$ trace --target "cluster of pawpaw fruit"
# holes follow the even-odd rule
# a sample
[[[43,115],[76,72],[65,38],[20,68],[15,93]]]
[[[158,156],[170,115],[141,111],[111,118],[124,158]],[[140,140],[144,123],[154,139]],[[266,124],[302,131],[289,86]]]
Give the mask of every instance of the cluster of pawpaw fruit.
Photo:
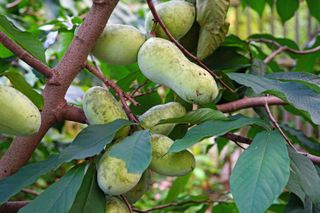
[[[198,104],[206,104],[214,101],[218,94],[218,87],[213,77],[204,69],[196,64],[189,61],[184,55],[167,37],[160,25],[154,22],[151,11],[146,16],[145,26],[147,34],[144,34],[136,28],[132,26],[115,24],[107,24],[103,33],[96,43],[92,53],[97,58],[113,65],[126,65],[138,62],[138,65],[143,75],[153,82],[159,84],[166,86],[171,89],[181,98],[186,102]],[[157,12],[175,39],[180,39],[190,30],[195,20],[195,7],[193,4],[183,0],[173,0],[156,5]],[[154,34],[158,37],[150,36]]]
[[[137,62],[142,74],[155,83],[163,85],[171,89],[186,102],[198,104],[206,104],[214,101],[218,94],[218,87],[213,77],[204,69],[188,60],[180,50],[169,40],[159,24],[155,23],[151,11],[146,16],[145,26],[146,34],[134,27],[126,25],[114,24],[107,24],[103,33],[96,43],[92,52],[95,57],[109,64],[118,65],[127,65]],[[129,212],[125,204],[117,196],[124,195],[130,203],[136,202],[149,188],[151,175],[150,171],[167,176],[185,176],[195,168],[195,158],[188,149],[177,153],[167,153],[174,141],[168,137],[176,124],[163,124],[157,125],[160,120],[164,119],[181,117],[186,114],[186,110],[179,102],[172,102],[152,107],[139,117],[140,127],[149,130],[151,134],[152,159],[148,169],[143,173],[129,173],[124,160],[109,155],[109,151],[113,144],[120,143],[129,133],[129,127],[122,128],[118,131],[112,144],[108,146],[99,161],[97,171],[97,177],[98,185],[105,194],[111,196],[107,203],[108,212]],[[86,92],[83,102],[83,109],[90,124],[97,124],[108,123],[118,119],[128,119],[120,104],[105,87],[93,87]],[[183,0],[174,0],[156,5],[157,12],[172,35],[178,40],[184,36],[191,28],[195,20],[195,5]]]
[[[113,196],[124,195],[131,204],[140,199],[145,192],[149,189],[151,177],[150,170],[162,175],[169,176],[183,176],[191,172],[195,166],[195,159],[193,155],[190,151],[186,150],[176,153],[167,153],[170,147],[174,143],[168,136],[176,124],[164,124],[156,125],[160,120],[170,118],[180,117],[186,115],[186,110],[179,102],[170,102],[170,103],[158,105],[151,108],[139,117],[142,128],[149,129],[151,134],[152,159],[148,169],[143,173],[130,173],[127,168],[124,160],[109,155],[109,151],[113,144],[121,142],[129,133],[128,127],[124,127],[117,132],[114,142],[106,148],[105,152],[100,159],[97,168],[97,177],[98,185],[105,194],[112,196],[108,201],[108,208],[117,209],[121,209],[126,207],[121,200]],[[83,100],[83,107],[86,117],[90,124],[100,124],[109,123],[117,119],[128,119],[120,104],[106,88],[96,86],[89,89],[85,94]]]

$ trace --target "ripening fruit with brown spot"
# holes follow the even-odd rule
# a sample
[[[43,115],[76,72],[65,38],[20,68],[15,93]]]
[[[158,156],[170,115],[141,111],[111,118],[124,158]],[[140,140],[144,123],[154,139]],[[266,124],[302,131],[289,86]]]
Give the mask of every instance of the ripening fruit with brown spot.
[[[117,119],[124,119],[128,120],[127,116],[121,105],[106,88],[101,87],[97,86],[89,89],[85,94],[83,100],[83,109],[86,117],[90,124],[104,124],[109,123]],[[124,137],[128,135],[130,127],[124,127],[118,131],[116,135],[116,138]]]
[[[159,38],[149,38],[142,46],[139,51],[138,58],[138,64],[141,71],[148,79],[156,83],[164,85],[170,88],[181,98],[187,102],[198,104],[206,104],[214,101],[217,96],[219,91],[216,83],[213,77],[203,68],[189,61],[179,49],[171,42],[167,40]]]
[[[136,28],[132,26],[127,25],[115,24],[107,24],[106,28],[98,40],[97,40],[92,52],[94,56],[103,61],[110,64],[117,65],[128,65],[137,62],[137,55],[140,47],[145,41],[145,35]]]
[[[112,197],[108,199],[106,203],[106,213],[128,213],[130,212],[127,206],[123,201],[116,197]]]
[[[143,114],[139,117],[140,123],[140,124],[143,128],[148,129],[153,133],[161,134],[165,135],[169,135],[175,126],[175,124],[163,124],[157,125],[157,123],[161,120],[171,118],[176,118],[184,116],[186,114],[186,110],[180,103],[176,102],[170,102],[168,103],[154,106],[148,110]]]

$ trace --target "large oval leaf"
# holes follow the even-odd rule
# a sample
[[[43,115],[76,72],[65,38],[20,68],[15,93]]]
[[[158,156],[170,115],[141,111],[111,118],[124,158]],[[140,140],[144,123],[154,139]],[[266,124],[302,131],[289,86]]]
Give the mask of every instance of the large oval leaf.
[[[290,167],[290,162],[286,145],[284,139],[278,131],[269,132],[265,131],[257,134],[252,143],[247,150],[245,150],[238,160],[232,172],[230,179],[231,192],[240,211],[244,213],[257,213],[264,212],[281,193],[288,181],[290,173],[289,169]]]

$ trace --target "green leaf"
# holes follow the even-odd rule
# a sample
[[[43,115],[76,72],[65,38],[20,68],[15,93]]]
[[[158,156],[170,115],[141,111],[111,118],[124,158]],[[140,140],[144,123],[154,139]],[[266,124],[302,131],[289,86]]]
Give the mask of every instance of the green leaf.
[[[197,55],[200,59],[204,59],[214,51],[223,41],[226,35],[229,28],[229,24],[225,22],[226,16],[230,3],[226,0],[197,0],[196,4],[197,12],[197,21],[200,26],[200,33],[197,50]]]
[[[320,1],[314,0],[307,0],[307,4],[310,12],[313,17],[315,17],[320,23],[320,12],[319,14],[320,8]]]
[[[61,152],[58,159],[61,163],[70,161],[76,159],[83,159],[97,154],[101,152],[107,144],[111,143],[114,137],[118,130],[133,123],[127,120],[120,119],[107,124],[94,125],[90,125],[81,131],[70,145]]]
[[[284,23],[293,17],[296,11],[299,7],[299,0],[277,0],[276,3],[276,8],[279,15],[283,23]]]
[[[220,111],[209,108],[201,108],[193,111],[191,111],[184,116],[177,118],[172,118],[161,120],[158,124],[174,123],[179,124],[199,124],[206,121],[211,120],[227,120],[228,118],[221,112]]]
[[[10,57],[14,55],[14,53],[13,53],[5,47],[0,43],[0,58],[6,58]]]
[[[126,163],[127,168],[130,173],[143,173],[149,165],[151,161],[151,155],[152,151],[150,141],[151,140],[150,136],[150,132],[147,130],[140,131],[134,132],[134,134],[125,138],[111,147],[109,154],[111,156],[124,160]]]
[[[191,173],[187,175],[182,177],[178,177],[172,184],[164,201],[164,203],[169,203],[175,201],[178,196],[184,191],[188,182],[190,178],[192,173]]]
[[[59,164],[57,160],[59,156],[55,155],[53,155],[46,159],[46,160],[34,163],[24,166],[15,173],[12,175],[2,180],[0,180],[0,204],[4,203],[5,202],[12,196],[19,192],[22,188],[27,186],[35,182],[38,178],[40,176],[48,172],[52,169],[56,168]]]
[[[316,206],[313,206],[312,202],[309,197],[306,197],[306,198],[303,204],[299,197],[294,194],[291,193],[286,207],[285,210],[286,213],[318,213],[320,209],[316,210],[318,209],[314,208]]]
[[[203,59],[212,54],[220,45],[224,40],[228,32],[230,24],[226,21],[220,28],[218,32],[214,33],[209,31],[205,28],[201,28],[198,42],[197,51],[197,57],[201,59]]]
[[[74,202],[69,212],[70,213],[86,213],[90,212],[101,213],[105,213],[106,211],[106,202],[105,195],[100,189],[98,185],[97,180],[96,170],[94,164],[95,163],[92,163],[87,171],[81,186],[78,192]]]
[[[197,0],[196,4],[197,12],[197,21],[201,27],[206,29],[210,32],[217,33],[220,31],[221,25],[222,27],[225,23],[226,16],[230,3],[228,0]]]
[[[289,146],[289,155],[291,162],[291,168],[292,172],[296,175],[296,177],[298,180],[302,189],[304,190],[305,194],[309,196],[314,203],[320,203],[320,178],[315,167],[311,161],[306,157],[303,155],[298,153],[291,148]]]
[[[297,175],[292,171],[290,171],[290,175],[289,180],[286,187],[288,190],[288,191],[293,193],[299,197],[302,203],[304,203],[306,195],[304,191],[300,185],[299,179]]]
[[[31,33],[27,32],[23,32],[21,31],[10,23],[5,16],[1,15],[0,16],[0,31],[4,33],[11,39],[36,58],[46,64],[45,56],[45,52],[43,47],[40,41],[34,37]]]
[[[228,203],[223,202],[219,203],[213,207],[211,212],[214,213],[238,213],[238,211],[236,207],[235,203]]]
[[[38,93],[27,83],[25,79],[20,73],[11,71],[10,72],[6,72],[2,74],[7,77],[16,89],[18,90],[28,97],[37,107],[37,108],[42,109],[44,104],[44,100],[42,96]]]
[[[301,72],[279,72],[281,73],[276,73],[268,74],[266,77],[274,79],[288,81],[292,81],[304,84],[308,86],[318,92],[320,92],[320,77],[317,75],[311,73]]]
[[[255,93],[268,93],[274,95],[291,104],[296,108],[305,111],[309,113],[312,120],[315,124],[320,124],[320,111],[317,109],[320,104],[320,95],[306,86],[295,82],[283,82],[266,78],[265,77],[257,76],[250,74],[231,73],[227,75],[240,84],[244,85],[253,89]]]
[[[33,213],[38,212],[45,213],[66,212],[70,209],[80,187],[83,179],[85,175],[87,169],[87,165],[83,164],[73,168],[64,176],[57,182],[53,184],[49,187],[42,193],[38,196],[30,203],[20,210],[19,213]]]
[[[239,116],[226,121],[220,120],[213,120],[207,121],[201,124],[190,129],[187,133],[182,139],[176,140],[174,144],[170,147],[169,152],[178,152],[188,148],[193,145],[206,138],[213,136],[219,136],[224,134],[230,131],[238,129],[245,126],[255,124],[263,127],[270,130],[270,126],[264,121],[260,119],[255,118],[251,118],[243,116]]]
[[[252,9],[258,13],[260,17],[262,17],[266,2],[266,0],[245,0],[246,4],[252,8]]]
[[[291,140],[299,144],[311,153],[318,154],[320,153],[320,145],[319,141],[313,138],[309,137],[306,136],[302,131],[292,128],[287,125],[281,125],[281,128],[286,132],[287,136],[289,136]]]
[[[238,160],[232,172],[230,179],[230,184],[231,192],[238,207],[241,212],[249,213],[264,212],[281,193],[288,180],[290,172],[289,171],[290,163],[286,146],[284,139],[278,131],[269,132],[265,131],[256,135],[248,149],[244,151]]]

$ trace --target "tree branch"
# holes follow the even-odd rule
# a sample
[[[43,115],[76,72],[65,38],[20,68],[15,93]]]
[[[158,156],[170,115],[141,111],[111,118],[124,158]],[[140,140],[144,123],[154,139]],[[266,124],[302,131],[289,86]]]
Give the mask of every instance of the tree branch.
[[[189,57],[194,61],[200,66],[210,73],[213,77],[217,80],[227,89],[232,92],[236,92],[226,84],[216,73],[209,68],[198,58],[191,53],[186,49],[175,39],[167,28],[162,20],[158,14],[156,10],[152,1],[153,0],[146,0],[146,1],[151,12],[154,18],[154,21],[159,24],[164,31],[167,36],[171,42],[173,42],[183,53]]]
[[[252,142],[252,140],[243,136],[234,134],[235,133],[226,133],[226,134],[221,137],[223,137],[230,140],[230,141],[242,143],[250,145]],[[316,156],[308,153],[302,152],[298,152],[301,154],[305,156],[310,159],[313,163],[320,165],[320,156]]]
[[[85,115],[83,110],[81,108],[74,106],[67,105],[63,108],[62,113],[62,118],[63,120],[67,120],[76,122],[81,123],[88,123]]]
[[[11,201],[7,202],[0,206],[0,213],[17,213],[19,209],[23,208],[23,207],[29,203],[28,201]]]
[[[19,46],[8,37],[2,32],[0,32],[0,41],[4,46],[10,50],[18,57],[29,65],[34,68],[38,71],[43,74],[48,78],[52,77],[53,73],[53,71],[51,68],[44,64],[39,60],[35,58],[29,53]]]
[[[222,104],[220,104],[216,106],[218,110],[225,113],[232,112],[242,109],[250,107],[264,106],[267,100],[268,105],[286,105],[287,103],[278,98],[274,96],[262,97],[264,96],[260,97],[245,97],[241,99],[234,101]]]
[[[276,50],[264,60],[265,65],[266,64],[270,62],[272,60],[279,54],[283,52],[288,52],[301,55],[309,54],[314,53],[318,51],[320,51],[320,46],[315,47],[315,48],[304,50],[298,50],[287,47],[289,46],[282,45],[276,41],[263,38],[259,38],[261,39],[250,39],[250,41],[260,42],[264,43],[271,44],[277,47],[278,49]]]
[[[129,107],[126,102],[126,99],[130,101],[134,104],[137,104],[137,102],[128,94],[123,91],[116,83],[111,80],[107,80],[101,72],[90,64],[86,63],[86,68],[93,74],[101,80],[108,88],[112,88],[115,92],[120,100],[122,104],[122,106],[126,113],[129,119],[134,122],[139,123],[139,121],[137,117],[132,113],[130,108]]]
[[[62,119],[63,115],[62,111],[66,105],[66,102],[64,98],[67,90],[75,77],[82,69],[84,64],[96,41],[102,32],[110,16],[118,1],[119,0],[109,0],[105,1],[94,2],[86,18],[75,36],[62,60],[57,65],[54,69],[55,70],[55,74],[59,80],[59,84],[54,84],[46,83],[43,93],[45,104],[42,112],[41,113],[42,123],[39,132],[34,135],[26,137],[17,137],[11,144],[9,148],[0,161],[0,180],[10,175],[15,172],[28,161],[38,144],[51,126],[57,121]]]

